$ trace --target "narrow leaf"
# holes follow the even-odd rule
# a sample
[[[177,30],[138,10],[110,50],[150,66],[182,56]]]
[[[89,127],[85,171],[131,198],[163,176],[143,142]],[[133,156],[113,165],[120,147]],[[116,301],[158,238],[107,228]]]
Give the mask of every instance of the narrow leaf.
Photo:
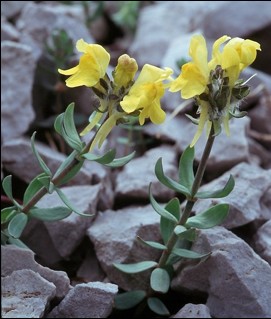
[[[12,200],[12,201],[16,206],[20,208],[22,206],[13,198],[12,185],[12,177],[13,176],[9,175],[5,177],[2,182],[2,186],[4,191],[8,197],[8,198]]]
[[[150,309],[155,313],[159,315],[168,316],[170,315],[170,313],[164,304],[161,300],[155,297],[150,297],[152,298],[148,298],[147,302]]]
[[[202,213],[192,217],[188,218],[187,222],[186,222],[185,226],[190,227],[195,227],[200,229],[204,229],[211,228],[222,223],[224,221],[228,214],[229,209],[229,205],[227,204],[219,204],[217,205],[212,207]]]
[[[36,149],[35,144],[35,138],[36,132],[34,132],[31,138],[31,144],[33,152],[41,168],[46,174],[46,175],[51,176],[52,176],[52,174],[49,168],[43,160]]]
[[[72,210],[67,207],[63,207],[59,206],[61,207],[45,208],[36,208],[38,207],[32,208],[29,212],[29,217],[33,217],[40,220],[45,221],[54,221],[61,220],[69,216],[72,212]]]
[[[61,135],[62,135],[62,130],[64,115],[64,113],[59,114],[56,118],[54,123],[54,127],[57,133]]]
[[[27,249],[32,252],[32,250],[19,239],[11,237],[8,237],[8,241],[9,243],[17,246],[24,249]]]
[[[125,273],[131,273],[129,274],[142,272],[151,268],[154,268],[157,264],[157,262],[151,261],[145,261],[141,262],[132,264],[121,264],[115,263],[113,264],[116,268]]]
[[[177,236],[181,239],[185,239],[189,241],[194,242],[196,238],[196,229],[194,228],[188,229],[183,226],[179,225],[175,227],[174,231]]]
[[[14,238],[19,238],[21,235],[27,223],[28,219],[27,215],[23,213],[19,213],[9,222],[8,227],[8,233]]]
[[[125,165],[135,156],[136,152],[135,151],[130,154],[126,156],[116,159],[115,159],[110,163],[106,164],[106,166],[113,168],[115,168],[120,167]]]
[[[59,188],[55,188],[56,191],[63,202],[64,204],[74,212],[79,215],[87,217],[91,217],[95,215],[93,214],[87,214],[79,212],[76,207],[72,204],[66,196]]]
[[[168,219],[161,216],[160,221],[160,229],[163,240],[165,244],[167,243],[176,225],[176,222],[174,222]],[[165,211],[166,210],[171,214],[176,217],[177,220],[181,219],[180,218],[180,206],[179,199],[177,198],[172,198],[165,207]]]
[[[95,161],[101,164],[107,164],[111,163],[114,159],[116,154],[116,150],[115,149],[111,149],[103,155],[102,156],[98,156],[94,154],[88,153],[82,155],[84,158],[90,161]]]
[[[45,173],[41,173],[41,174],[37,176],[31,181],[26,190],[24,194],[23,201],[24,205],[29,202],[36,193],[42,188],[43,188],[43,184],[38,179],[47,175]]]
[[[138,304],[145,298],[146,294],[146,292],[142,290],[134,290],[136,291],[131,291],[123,293],[116,295],[114,300],[115,308],[122,310],[128,309],[132,308]]]
[[[189,190],[191,191],[192,186],[194,181],[194,172],[193,168],[194,154],[194,147],[192,147],[188,146],[183,153],[180,159],[179,166],[179,175],[180,183],[184,186]]]
[[[161,250],[165,250],[166,248],[166,246],[156,242],[150,241],[146,241],[141,238],[142,237],[137,236],[137,239],[142,243],[147,246]]]
[[[157,292],[163,293],[167,293],[169,289],[170,285],[170,277],[168,273],[165,269],[161,268],[157,268],[153,270],[151,274],[150,283],[152,289]]]
[[[213,192],[212,191],[198,192],[195,197],[200,198],[198,199],[215,198],[221,198],[225,197],[229,195],[233,189],[235,185],[235,183],[234,179],[232,175],[230,175],[229,179],[223,189],[218,190]]]
[[[38,177],[38,180],[42,185],[43,186],[47,189],[47,191],[49,190],[51,177],[47,175],[43,174],[45,175]]]
[[[14,206],[10,206],[12,207],[8,207],[1,210],[1,224],[7,223],[8,222],[17,214],[16,209],[16,207]]]
[[[207,256],[211,254],[210,253],[202,254],[185,249],[179,248],[173,248],[172,250],[172,254],[174,254],[180,257],[184,258],[195,259],[199,259]]]
[[[155,166],[155,173],[159,181],[166,186],[171,189],[177,192],[179,192],[185,195],[186,196],[190,196],[190,193],[188,189],[184,186],[178,183],[165,175],[163,169],[162,162],[162,158],[159,158]]]
[[[178,223],[178,221],[176,217],[169,212],[164,208],[159,205],[154,198],[151,193],[151,184],[150,182],[149,193],[150,201],[152,206],[157,213],[161,216],[175,223]]]
[[[74,119],[74,103],[71,103],[66,109],[64,113],[63,124],[64,129],[66,133],[70,140],[77,144],[79,149],[75,148],[76,150],[80,150],[82,147],[82,143],[75,126]]]

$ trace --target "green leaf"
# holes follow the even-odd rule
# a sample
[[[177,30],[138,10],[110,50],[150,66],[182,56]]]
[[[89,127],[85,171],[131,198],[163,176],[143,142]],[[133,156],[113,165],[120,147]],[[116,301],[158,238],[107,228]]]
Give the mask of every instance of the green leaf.
[[[155,166],[155,173],[159,181],[166,186],[171,189],[177,192],[184,194],[185,196],[189,196],[191,195],[189,190],[184,186],[178,183],[165,175],[163,171],[162,160],[162,158],[159,158]]]
[[[59,114],[56,118],[54,123],[54,127],[57,133],[61,135],[62,135],[62,130],[64,115],[64,113]]]
[[[166,246],[159,243],[158,242],[148,241],[143,240],[141,237],[137,236],[137,239],[142,243],[147,246],[161,250],[165,250],[166,248]]]
[[[8,241],[9,243],[17,246],[24,249],[27,249],[32,252],[32,250],[19,239],[10,237],[9,236]]]
[[[188,229],[183,226],[179,225],[175,227],[174,231],[177,236],[181,239],[185,239],[189,241],[194,242],[196,238],[196,229],[194,228]]]
[[[103,155],[102,156],[98,156],[94,154],[88,153],[82,155],[84,158],[90,161],[95,161],[101,164],[107,164],[111,163],[114,159],[116,154],[116,150],[115,149],[111,149]]]
[[[35,138],[36,132],[34,132],[31,138],[31,144],[33,152],[41,168],[46,174],[46,175],[51,176],[52,176],[52,174],[49,168],[43,160],[36,149],[34,142],[35,144]]]
[[[229,205],[227,204],[219,204],[217,205],[212,207],[202,213],[192,217],[188,218],[188,219],[185,225],[187,227],[195,227],[201,229],[206,229],[211,228],[222,223],[224,221],[228,214],[229,209]]]
[[[194,180],[194,172],[193,168],[194,154],[194,147],[192,147],[188,146],[183,153],[180,159],[179,166],[179,175],[180,183],[189,190],[191,191]]]
[[[65,176],[66,177],[62,178],[61,182],[58,183],[58,186],[65,184],[73,178],[80,170],[84,163],[84,160],[80,160]],[[59,167],[56,172],[54,176],[54,179],[57,178],[62,171],[73,162],[78,154],[78,152],[77,151],[73,151],[65,160]]]
[[[12,177],[13,176],[9,175],[5,177],[2,182],[2,186],[4,191],[8,197],[10,199],[11,199],[14,204],[15,205],[19,208],[21,208],[21,205],[13,198],[12,185]]]
[[[228,196],[233,189],[235,185],[235,183],[234,179],[232,175],[231,174],[226,184],[223,189],[217,190],[213,192],[211,191],[199,192],[194,196],[200,199],[213,198],[222,198]]]
[[[23,201],[24,205],[28,203],[37,192],[42,188],[43,188],[43,184],[39,181],[39,178],[46,176],[46,173],[41,173],[41,174],[37,176],[31,181],[26,190],[24,194]]]
[[[110,163],[106,164],[106,166],[113,168],[115,168],[120,167],[125,165],[135,156],[136,152],[135,151],[130,154],[126,156],[116,159],[115,159]]]
[[[1,224],[7,223],[8,222],[17,214],[16,210],[16,206],[10,206],[12,207],[8,207],[1,210]]]
[[[69,216],[72,212],[68,207],[64,207],[58,206],[60,207],[46,208],[37,208],[37,207],[30,209],[29,213],[29,217],[33,217],[40,220],[45,221],[54,221],[61,220]]]
[[[44,176],[40,176],[39,175],[38,180],[42,185],[43,186],[47,189],[48,192],[49,190],[50,185],[51,177],[47,175],[42,175]]]
[[[186,249],[178,248],[173,248],[172,250],[172,254],[174,254],[180,257],[184,258],[195,259],[199,259],[207,256],[211,254],[210,253],[200,254],[196,252],[191,251]]]
[[[149,191],[149,195],[151,204],[155,211],[161,216],[177,224],[178,222],[177,218],[169,212],[164,208],[159,205],[154,198],[151,193],[151,184],[150,182]]]
[[[113,264],[116,268],[125,273],[129,273],[129,274],[142,272],[151,268],[154,268],[157,264],[157,262],[151,261],[144,261],[142,262],[130,264],[121,264],[115,263]]]
[[[161,293],[167,293],[169,289],[170,285],[170,277],[168,273],[165,269],[161,268],[157,268],[152,271],[150,281],[151,288],[155,291]]]
[[[27,223],[28,219],[27,215],[23,213],[19,213],[9,222],[8,227],[8,234],[14,238],[19,238],[21,235]]]
[[[55,188],[56,191],[63,202],[67,207],[77,214],[85,217],[91,217],[95,215],[93,214],[87,214],[79,212],[76,207],[72,204],[66,196],[59,188]]]
[[[145,298],[146,294],[146,292],[142,290],[134,290],[136,291],[131,291],[119,294],[115,296],[114,302],[115,308],[122,310],[128,309],[132,308],[138,304]]]
[[[161,216],[160,221],[160,229],[163,240],[165,244],[167,243],[176,225],[176,222],[174,222],[168,219]],[[165,207],[165,211],[166,209],[171,215],[175,216],[178,221],[180,218],[180,206],[179,199],[177,198],[172,198]]]
[[[150,297],[152,298],[148,298],[147,301],[149,308],[155,313],[159,315],[168,316],[170,315],[170,313],[164,304],[161,300],[155,297]]]
[[[64,113],[62,129],[62,135],[63,137],[70,146],[74,149],[80,152],[82,150],[83,144],[79,136],[74,123],[74,103],[71,103],[67,108],[65,112]]]

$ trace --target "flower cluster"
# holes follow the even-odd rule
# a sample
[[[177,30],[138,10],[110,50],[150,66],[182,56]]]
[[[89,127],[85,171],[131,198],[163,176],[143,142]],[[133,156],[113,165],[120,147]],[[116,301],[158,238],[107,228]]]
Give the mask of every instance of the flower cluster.
[[[138,67],[135,59],[131,58],[126,54],[119,57],[117,65],[113,72],[113,82],[106,73],[110,60],[110,55],[102,46],[95,44],[89,44],[80,39],[76,46],[78,51],[84,53],[81,57],[78,65],[68,70],[58,70],[62,74],[71,76],[66,80],[67,87],[75,87],[84,85],[91,88],[99,99],[100,104],[97,111],[93,112],[89,119],[89,124],[80,135],[85,135],[103,120],[103,122],[92,144],[91,149],[97,144],[100,147],[107,136],[115,125],[126,120],[128,115],[139,115],[139,124],[143,125],[148,117],[154,124],[161,124],[165,119],[165,113],[161,108],[160,101],[164,94],[166,86],[164,81],[168,80],[173,71],[169,68],[163,69],[147,64],[142,69],[137,79],[134,80]]]
[[[242,81],[238,81],[241,71],[248,66],[253,63],[256,57],[256,51],[261,49],[259,43],[250,40],[246,40],[239,38],[231,38],[225,35],[221,37],[213,43],[212,58],[208,63],[208,53],[205,38],[201,35],[196,35],[192,38],[189,51],[192,61],[183,65],[181,72],[177,79],[172,82],[169,90],[172,92],[181,91],[181,95],[185,100],[194,97],[199,107],[200,118],[198,124],[198,130],[191,144],[192,146],[196,143],[202,132],[206,122],[208,123],[208,129],[213,123],[215,131],[215,134],[219,134],[221,129],[219,125],[223,122],[226,133],[229,134],[229,119],[231,114],[233,117],[238,110],[238,103],[233,103],[235,99],[241,99],[249,93],[249,89]],[[221,52],[220,46],[227,41]]]
[[[74,87],[84,85],[91,88],[98,97],[100,105],[97,110],[89,118],[89,124],[80,135],[86,134],[102,121],[102,124],[92,144],[92,149],[97,143],[99,147],[115,125],[126,120],[128,115],[139,116],[139,122],[142,126],[148,118],[155,124],[160,124],[165,120],[166,114],[161,107],[161,100],[167,88],[172,92],[181,91],[181,96],[185,99],[194,98],[198,106],[199,119],[192,120],[198,124],[198,129],[191,143],[191,147],[197,142],[206,124],[208,129],[213,125],[215,134],[220,134],[222,122],[226,133],[229,135],[229,119],[233,116],[239,117],[239,100],[243,99],[249,92],[249,88],[245,82],[238,80],[243,69],[252,64],[256,57],[257,52],[261,46],[256,42],[239,38],[231,38],[225,35],[214,42],[212,53],[212,58],[208,62],[208,53],[205,38],[201,35],[196,35],[192,38],[189,51],[192,61],[183,65],[180,75],[174,80],[171,76],[173,72],[169,67],[163,69],[148,64],[144,65],[138,77],[134,79],[138,69],[137,62],[126,54],[119,57],[117,65],[113,72],[113,82],[109,77],[106,72],[110,62],[110,55],[102,46],[95,44],[89,44],[80,39],[76,46],[78,51],[83,53],[78,65],[68,70],[58,70],[62,74],[71,76],[66,80],[67,87]]]

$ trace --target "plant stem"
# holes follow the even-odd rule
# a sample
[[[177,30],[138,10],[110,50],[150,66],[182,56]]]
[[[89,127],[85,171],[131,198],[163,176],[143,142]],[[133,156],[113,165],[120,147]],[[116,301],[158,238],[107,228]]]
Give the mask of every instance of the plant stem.
[[[213,125],[212,125],[202,156],[201,160],[198,167],[192,187],[191,192],[191,198],[188,199],[185,208],[179,221],[177,225],[184,225],[189,217],[191,213],[193,207],[196,201],[195,196],[201,184],[202,180],[207,164],[208,159],[212,148],[213,144],[215,138]],[[162,255],[160,259],[157,267],[162,268],[165,266],[169,256],[170,256],[171,252],[177,241],[178,236],[173,232],[166,245],[167,249],[163,251]]]
[[[61,182],[66,175],[80,162],[77,158],[74,158],[69,165],[68,165],[59,173],[54,177],[52,178],[51,182],[56,186],[61,183]],[[39,200],[45,195],[48,193],[47,188],[43,187],[29,200],[29,202],[20,210],[26,214],[27,214],[32,207],[36,205]],[[101,125],[94,135],[80,153],[81,154],[83,154],[87,152],[91,145],[95,137],[102,125],[105,121],[108,118],[106,117],[101,124]],[[78,154],[79,156],[79,151]]]

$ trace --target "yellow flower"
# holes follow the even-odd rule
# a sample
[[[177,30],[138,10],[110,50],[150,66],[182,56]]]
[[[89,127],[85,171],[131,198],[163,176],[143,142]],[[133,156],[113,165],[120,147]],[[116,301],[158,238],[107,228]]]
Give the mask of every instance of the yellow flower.
[[[110,60],[110,56],[108,52],[101,46],[97,44],[89,44],[81,39],[77,41],[76,47],[78,51],[84,53],[81,57],[78,65],[68,70],[64,70],[58,69],[58,72],[65,75],[71,75],[66,81],[66,85],[69,87],[76,87],[84,85],[88,87],[93,87],[99,82],[100,78],[104,78]]]
[[[133,80],[136,73],[138,69],[138,67],[137,63],[135,59],[131,58],[126,54],[124,54],[119,57],[117,66],[116,67],[113,73],[114,83],[114,84],[117,88],[121,88],[122,87],[126,88],[129,83]]]
[[[150,118],[150,119],[154,124],[158,124],[162,123],[165,119],[166,113],[161,109],[160,100],[164,94],[166,85],[162,82],[168,79],[173,72],[171,69],[167,68],[164,70],[154,66],[147,64],[145,64],[139,76],[131,88],[129,92],[120,103],[121,106],[124,111],[129,114],[139,110],[140,114],[139,119],[140,126],[144,124],[146,118]]]
[[[193,61],[183,64],[181,73],[176,80],[172,81],[169,91],[174,92],[181,90],[181,95],[183,99],[188,99],[194,97],[199,106],[200,119],[199,120],[198,130],[191,144],[191,147],[196,143],[202,132],[207,121],[208,129],[213,122],[215,130],[215,134],[219,134],[220,130],[220,123],[223,122],[226,133],[229,134],[228,124],[230,111],[234,110],[237,106],[231,106],[232,92],[242,70],[254,62],[257,54],[257,50],[261,50],[259,43],[250,40],[246,40],[239,38],[231,38],[225,35],[214,42],[212,52],[212,58],[208,63],[208,53],[205,38],[201,35],[195,35],[191,40],[189,53]],[[227,42],[221,51],[219,47],[226,42]]]

